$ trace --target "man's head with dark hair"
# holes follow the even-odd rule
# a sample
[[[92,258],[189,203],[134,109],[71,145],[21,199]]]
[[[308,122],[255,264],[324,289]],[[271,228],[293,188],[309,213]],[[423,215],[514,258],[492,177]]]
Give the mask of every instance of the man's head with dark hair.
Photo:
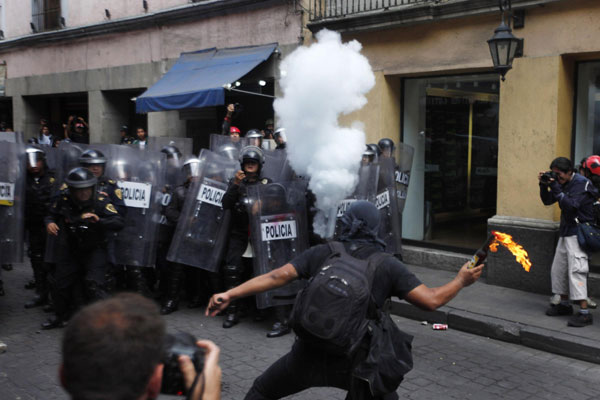
[[[138,139],[139,140],[143,141],[147,139],[147,134],[144,128],[142,127],[137,127],[136,130],[136,135]]]
[[[137,294],[124,293],[103,301],[97,302],[80,310],[71,320],[63,336],[62,350],[61,383],[74,400],[131,400],[157,397],[160,390],[162,371],[161,359],[165,338],[165,324],[160,315],[157,306],[151,301]]]
[[[341,218],[341,228],[340,241],[365,242],[370,242],[385,247],[385,242],[381,240],[378,236],[380,220],[380,216],[379,211],[373,203],[364,200],[360,200],[352,203]]]
[[[573,170],[573,163],[568,158],[564,157],[557,157],[552,161],[550,165],[550,169],[552,169],[556,168],[560,171],[565,173],[572,172]]]

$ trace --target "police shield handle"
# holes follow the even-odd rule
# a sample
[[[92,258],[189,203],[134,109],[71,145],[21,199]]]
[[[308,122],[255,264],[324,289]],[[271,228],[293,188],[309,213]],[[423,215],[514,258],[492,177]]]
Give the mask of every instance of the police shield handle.
[[[480,247],[468,262],[467,269],[471,269],[483,263],[486,258],[488,254],[490,244],[494,241],[495,237],[492,233],[488,237],[486,241],[482,247]]]

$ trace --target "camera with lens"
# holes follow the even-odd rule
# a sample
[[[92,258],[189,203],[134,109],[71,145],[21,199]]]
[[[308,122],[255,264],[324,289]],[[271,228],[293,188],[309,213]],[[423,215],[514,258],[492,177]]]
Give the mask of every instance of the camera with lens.
[[[197,374],[201,373],[204,367],[205,350],[196,346],[196,339],[190,333],[181,332],[174,334],[168,334],[165,341],[163,357],[162,361],[164,365],[163,370],[161,393],[173,395],[182,395],[186,393],[183,377],[179,364],[179,356],[184,355],[190,357]]]
[[[553,171],[548,171],[543,173],[540,179],[540,181],[542,184],[549,185],[551,181],[551,179],[557,180],[557,174]]]

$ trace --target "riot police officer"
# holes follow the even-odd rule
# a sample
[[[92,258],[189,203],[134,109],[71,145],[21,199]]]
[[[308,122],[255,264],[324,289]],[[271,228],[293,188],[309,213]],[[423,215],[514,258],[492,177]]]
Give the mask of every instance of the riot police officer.
[[[378,145],[381,151],[380,155],[383,157],[390,158],[394,156],[395,149],[395,145],[392,139],[386,138],[382,138],[378,143]]]
[[[285,131],[285,128],[279,128],[273,133],[273,137],[277,145],[276,144],[276,149],[279,150],[284,150],[286,147],[287,143],[287,139]]]
[[[230,232],[223,273],[224,277],[224,284],[226,289],[232,288],[242,283],[245,270],[245,266],[242,257],[248,245],[249,216],[247,210],[247,204],[248,200],[246,191],[249,185],[264,184],[270,183],[269,179],[261,177],[261,170],[265,159],[263,151],[257,146],[246,146],[241,150],[239,158],[241,169],[237,171],[234,177],[230,182],[227,190],[223,197],[222,202],[223,209],[230,210],[232,214]],[[239,305],[234,301],[227,309],[227,316],[223,324],[223,328],[230,328],[239,322]]]
[[[44,151],[29,145],[26,150],[27,160],[27,168],[25,206],[25,227],[28,234],[29,242],[28,255],[31,261],[34,276],[36,296],[24,305],[26,309],[44,305],[48,302],[48,290],[47,277],[49,268],[44,261],[44,256],[46,244],[46,233],[44,221],[51,203],[51,198],[56,184],[54,171],[48,168]]]
[[[45,221],[48,234],[58,236],[56,252],[56,268],[50,278],[56,317],[42,324],[42,329],[50,329],[64,326],[73,306],[78,307],[86,300],[92,301],[106,297],[105,284],[107,260],[107,233],[124,228],[124,219],[107,197],[96,191],[97,179],[92,172],[80,167],[70,171],[65,180],[67,188],[61,191],[59,196],[50,208]]]
[[[251,129],[246,133],[245,137],[247,140],[247,145],[262,148],[263,137],[259,130],[257,129]]]
[[[162,191],[162,195],[160,200],[161,208],[161,214],[158,235],[156,254],[156,265],[159,282],[158,297],[164,300],[167,295],[167,290],[168,272],[170,267],[167,259],[167,255],[173,236],[176,225],[166,217],[166,212],[174,194],[174,190],[179,182],[179,176],[181,172],[182,154],[176,146],[168,145],[161,149],[162,153],[166,154],[167,158],[167,182]]]
[[[199,288],[201,277],[201,270],[192,267],[177,263],[170,263],[168,271],[166,275],[167,285],[167,295],[160,312],[164,315],[172,313],[178,309],[183,280],[187,274],[189,284],[188,289],[191,299],[188,305],[191,308],[200,307],[201,295]],[[183,184],[175,188],[170,203],[166,206],[165,214],[167,221],[173,226],[177,225],[188,191],[195,178],[199,177],[200,160],[196,158],[191,158],[186,161],[183,166],[184,176],[187,178]]]

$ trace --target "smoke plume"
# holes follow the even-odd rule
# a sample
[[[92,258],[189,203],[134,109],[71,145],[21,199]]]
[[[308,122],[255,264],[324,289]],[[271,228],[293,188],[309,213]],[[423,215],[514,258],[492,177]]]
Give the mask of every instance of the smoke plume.
[[[367,101],[364,95],[374,86],[375,78],[367,59],[360,54],[361,44],[354,40],[343,44],[339,33],[323,30],[316,35],[317,43],[298,48],[281,62],[281,85],[284,96],[275,101],[274,107],[279,119],[279,126],[286,128],[288,157],[293,168],[297,174],[310,178],[309,187],[316,196],[319,212],[315,220],[315,232],[325,238],[327,230],[327,218],[340,202],[352,193],[358,181],[358,171],[362,154],[365,148],[365,136],[361,123],[355,123],[350,127],[341,127],[338,122],[339,115],[350,113],[363,107]]]

